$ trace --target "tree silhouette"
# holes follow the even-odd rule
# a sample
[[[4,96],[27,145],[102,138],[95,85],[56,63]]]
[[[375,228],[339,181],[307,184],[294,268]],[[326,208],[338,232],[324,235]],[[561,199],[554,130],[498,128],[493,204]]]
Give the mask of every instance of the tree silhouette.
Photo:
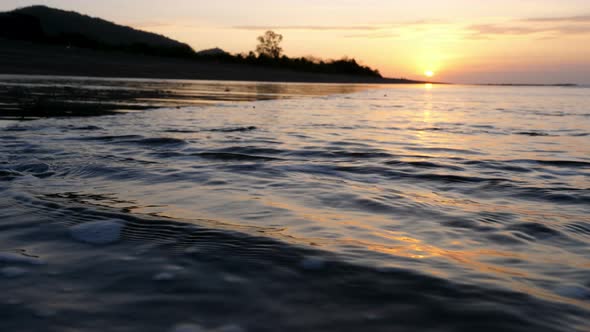
[[[269,30],[270,31],[266,31],[264,35],[258,37],[259,44],[257,45],[256,52],[261,56],[265,56],[273,58],[279,58],[281,55],[283,50],[280,44],[283,40],[283,36],[274,32]]]

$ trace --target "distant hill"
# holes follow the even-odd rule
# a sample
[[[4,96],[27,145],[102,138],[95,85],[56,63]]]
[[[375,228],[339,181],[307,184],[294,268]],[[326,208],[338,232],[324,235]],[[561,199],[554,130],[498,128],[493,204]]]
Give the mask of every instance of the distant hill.
[[[67,11],[41,6],[32,6],[15,10],[8,12],[0,13],[0,37],[8,39],[25,40],[70,46],[99,49],[114,49],[160,55],[189,55],[193,53],[192,48],[186,44],[174,40],[161,35],[138,30],[110,22],[105,20],[84,15],[71,11]]]
[[[229,53],[220,48],[216,47],[214,48],[208,49],[195,52],[195,55],[200,56],[222,56],[229,55]]]

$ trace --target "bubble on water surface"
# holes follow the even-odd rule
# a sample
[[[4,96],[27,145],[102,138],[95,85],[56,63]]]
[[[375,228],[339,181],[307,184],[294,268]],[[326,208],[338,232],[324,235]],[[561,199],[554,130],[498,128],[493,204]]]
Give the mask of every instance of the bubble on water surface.
[[[565,285],[558,287],[555,291],[556,293],[560,295],[568,298],[584,300],[585,299],[590,299],[590,289],[581,286],[575,285]]]
[[[31,265],[41,265],[45,263],[39,259],[35,257],[27,256],[21,254],[4,252],[0,252],[0,263],[24,264]]]
[[[309,270],[318,270],[323,268],[325,264],[325,260],[321,258],[317,257],[306,257],[301,263],[301,265],[304,269]]]
[[[5,277],[8,278],[16,278],[24,275],[28,273],[28,270],[23,268],[17,267],[5,267],[1,269],[0,270],[0,274]]]
[[[183,324],[176,325],[171,331],[172,332],[203,332],[207,331],[207,330],[200,326],[195,324],[187,324],[183,323]]]
[[[235,324],[228,324],[230,325],[225,325],[218,328],[213,331],[217,332],[246,332],[246,330],[240,326]]]
[[[90,222],[77,225],[70,228],[70,233],[73,238],[81,242],[93,244],[108,244],[116,242],[120,239],[123,224],[116,220],[101,220],[103,221]]]
[[[174,280],[176,276],[176,275],[170,272],[163,272],[156,274],[153,278],[153,280],[158,281],[167,281]]]

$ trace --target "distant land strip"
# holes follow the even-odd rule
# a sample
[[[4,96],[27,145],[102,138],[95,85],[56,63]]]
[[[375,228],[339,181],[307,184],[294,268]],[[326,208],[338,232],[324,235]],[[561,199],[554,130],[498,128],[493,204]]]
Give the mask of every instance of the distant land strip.
[[[81,48],[39,44],[30,42],[0,39],[0,74],[49,75],[137,78],[186,79],[285,82],[335,83],[412,84],[426,83],[421,81],[353,75],[329,74],[307,72],[252,65],[198,61],[189,59],[132,54],[123,52],[102,51]]]

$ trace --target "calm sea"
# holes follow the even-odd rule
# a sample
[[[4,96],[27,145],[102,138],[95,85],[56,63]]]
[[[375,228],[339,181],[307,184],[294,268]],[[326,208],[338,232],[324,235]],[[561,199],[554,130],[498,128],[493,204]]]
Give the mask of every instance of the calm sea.
[[[207,105],[164,107],[109,116],[0,121],[0,331],[589,331],[590,318],[590,87],[374,86],[156,81],[33,79],[22,81],[4,78],[0,90],[12,86],[53,86],[60,84],[96,91],[134,89],[143,84],[162,89],[182,88],[185,94],[211,100]],[[228,93],[237,98],[213,98]]]

